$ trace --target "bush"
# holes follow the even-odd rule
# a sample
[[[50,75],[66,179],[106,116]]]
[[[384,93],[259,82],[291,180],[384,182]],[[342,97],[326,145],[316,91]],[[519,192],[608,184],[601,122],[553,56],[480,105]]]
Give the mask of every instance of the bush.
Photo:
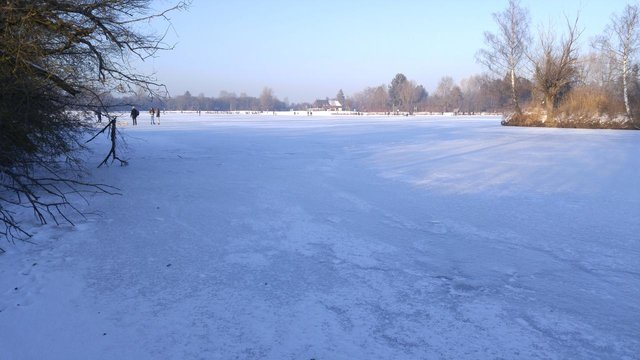
[[[546,122],[546,115],[539,111],[533,112],[524,112],[520,114],[514,113],[509,114],[505,116],[501,123],[504,126],[513,126],[536,127],[548,127],[548,124]]]
[[[620,114],[625,113],[624,105],[621,100],[616,100],[614,96],[608,92],[602,89],[586,87],[580,87],[572,90],[565,98],[559,107],[557,113],[569,118],[581,118],[606,117],[610,119],[614,119]]]
[[[601,89],[584,87],[574,89],[564,97],[562,102],[555,111],[553,118],[549,119],[545,110],[536,108],[522,114],[510,114],[504,118],[501,125],[510,126],[548,127],[569,128],[608,129],[637,129],[633,121],[625,117],[624,104],[620,101],[615,99],[613,95]]]

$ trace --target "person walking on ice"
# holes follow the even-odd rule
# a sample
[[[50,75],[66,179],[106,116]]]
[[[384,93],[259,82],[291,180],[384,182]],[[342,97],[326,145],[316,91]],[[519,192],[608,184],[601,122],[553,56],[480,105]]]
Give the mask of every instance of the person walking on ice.
[[[157,107],[156,112],[157,124],[160,125],[160,109],[158,108]]]
[[[137,118],[139,114],[139,111],[133,106],[130,114],[133,122],[133,126],[136,126],[137,124]]]
[[[151,123],[150,121],[151,126],[152,125],[156,124],[155,123],[154,119],[155,115],[155,109],[153,108],[152,107],[149,111]]]

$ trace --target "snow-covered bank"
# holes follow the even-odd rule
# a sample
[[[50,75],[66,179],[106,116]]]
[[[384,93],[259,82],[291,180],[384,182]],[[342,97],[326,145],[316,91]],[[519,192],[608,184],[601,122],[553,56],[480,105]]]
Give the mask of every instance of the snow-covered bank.
[[[138,127],[126,126],[130,166],[95,169],[93,178],[122,188],[123,196],[93,198],[86,211],[97,212],[74,228],[33,227],[35,244],[6,245],[7,253],[0,256],[0,359],[476,359],[480,358],[601,359],[634,359],[640,351],[640,241],[640,186],[640,134],[634,132],[500,127],[500,118],[376,117],[323,118],[202,116],[165,114],[160,126],[149,126],[141,115]],[[102,154],[97,152],[90,161],[97,164]]]

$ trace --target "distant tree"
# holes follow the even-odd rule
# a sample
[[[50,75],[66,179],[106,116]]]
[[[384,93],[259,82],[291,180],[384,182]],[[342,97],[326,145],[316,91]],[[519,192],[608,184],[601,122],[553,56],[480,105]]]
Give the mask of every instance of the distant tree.
[[[501,77],[506,73],[509,74],[511,89],[511,99],[514,111],[519,114],[521,110],[518,99],[517,84],[517,72],[525,59],[526,46],[530,43],[531,39],[529,32],[529,14],[527,9],[521,7],[519,0],[509,0],[507,8],[502,12],[493,14],[494,20],[498,26],[498,30],[496,33],[486,32],[484,34],[486,49],[482,49],[478,52],[476,57],[478,61],[484,65],[491,71]]]
[[[238,101],[235,93],[231,92],[224,91],[220,91],[218,98],[222,100],[226,103],[225,106],[224,106],[226,110],[233,111],[237,110]]]
[[[273,97],[273,101],[272,110],[275,111],[285,111],[289,110],[289,106],[286,101],[279,100],[277,97]]]
[[[361,92],[354,95],[354,105],[359,111],[380,112],[384,112],[388,111],[389,97],[385,85],[381,85],[376,87],[369,87],[365,89]]]
[[[428,97],[428,93],[424,87],[423,85],[419,85],[415,87],[414,96],[414,102],[418,103],[424,100]]]
[[[343,108],[347,110],[352,111],[354,110],[354,99],[351,97],[346,97],[345,102],[343,105]]]
[[[357,111],[371,111],[367,103],[367,99],[369,96],[369,92],[367,91],[371,88],[367,88],[359,92],[354,93],[350,99],[351,99],[351,103],[352,109],[356,110]]]
[[[376,87],[373,95],[373,108],[376,111],[383,111],[388,110],[389,98],[388,92],[386,90],[385,86],[381,85]]]
[[[238,99],[239,108],[245,110],[260,110],[261,108],[260,99],[256,98],[257,97],[250,96],[244,93],[241,93]]]
[[[454,80],[449,76],[444,76],[440,80],[436,89],[435,95],[436,95],[440,102],[441,112],[447,112],[451,110],[451,92],[454,86]]]
[[[192,110],[201,110],[206,109],[209,100],[205,95],[204,93],[199,93],[198,96],[192,99],[192,104],[190,108]]]
[[[392,80],[390,86],[389,84],[389,89],[388,93],[391,104],[393,110],[399,109],[402,105],[402,97],[403,88],[408,80],[404,74],[398,73]]]
[[[93,131],[94,111],[100,111],[108,121],[102,132],[109,132],[112,146],[107,158],[115,159],[116,120],[105,101],[114,99],[103,95],[110,93],[135,95],[137,89],[142,88],[152,95],[162,89],[154,77],[139,74],[130,65],[131,56],[143,60],[156,55],[159,50],[172,48],[163,43],[163,37],[143,33],[141,29],[154,19],[167,20],[167,11],[152,15],[150,8],[151,0],[58,1],[42,0],[5,0],[0,3],[0,234],[12,239],[29,235],[14,216],[11,207],[29,207],[41,223],[66,221],[71,222],[68,211],[83,213],[74,206],[73,197],[89,191],[112,192],[111,188],[104,185],[88,183],[81,180],[82,167],[78,153],[83,150],[87,132]],[[166,11],[187,7],[185,1]]]
[[[516,80],[516,85],[519,90],[518,93],[518,100],[520,104],[528,103],[532,101],[533,96],[534,86],[533,82],[528,78],[524,77],[518,77]],[[507,82],[504,79],[503,82]],[[504,104],[507,105],[507,103]]]
[[[264,87],[259,98],[260,106],[260,110],[265,111],[269,111],[274,110],[275,100],[273,95],[273,91],[272,89],[268,87]]]
[[[340,104],[344,107],[346,107],[346,99],[342,89],[340,89],[337,94],[336,96],[336,100],[340,102]]]
[[[593,86],[609,90],[611,90],[617,79],[616,73],[618,68],[615,59],[610,56],[610,54],[605,51],[595,51],[581,57],[579,61],[582,64],[580,78],[581,76],[586,86]],[[594,47],[598,46],[594,42]]]
[[[554,112],[560,101],[571,89],[572,85],[577,81],[578,70],[577,63],[578,59],[577,48],[577,42],[581,33],[577,30],[578,19],[577,15],[573,24],[567,18],[567,34],[558,42],[549,28],[547,32],[540,33],[540,53],[531,59],[534,66],[534,80],[535,88],[541,95],[548,117],[553,118]]]
[[[632,73],[632,63],[634,58],[640,47],[640,11],[638,5],[626,5],[621,15],[613,15],[610,24],[605,30],[605,34],[597,38],[594,44],[596,48],[600,49],[614,62],[622,80],[622,90],[625,109],[627,117],[631,119],[633,118],[632,110],[629,98],[629,89],[631,80],[630,76]]]
[[[451,107],[452,110],[457,111],[455,112],[460,111],[461,108],[463,104],[463,94],[459,86],[453,86],[449,94],[448,98],[448,102]]]
[[[197,110],[196,108],[197,106],[196,101],[189,91],[188,90],[182,95],[176,96],[173,100],[173,102],[172,102],[177,110]]]
[[[509,91],[510,87],[509,83],[505,82],[504,79],[493,79],[486,84],[486,93],[487,97],[485,99],[489,101],[488,110],[499,112],[509,108],[512,100],[511,99]]]
[[[464,101],[461,110],[469,113],[486,111],[487,107],[484,103],[483,100],[486,93],[486,85],[490,80],[486,75],[482,76],[474,75],[460,81],[460,88],[463,94]]]
[[[417,94],[416,90],[417,86],[414,81],[404,81],[399,87],[398,91],[399,101],[398,108],[403,111],[409,112],[413,112]]]

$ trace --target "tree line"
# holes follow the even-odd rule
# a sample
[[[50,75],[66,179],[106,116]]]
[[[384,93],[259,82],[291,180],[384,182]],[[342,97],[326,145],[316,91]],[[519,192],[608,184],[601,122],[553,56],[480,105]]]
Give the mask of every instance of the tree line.
[[[283,111],[290,110],[292,105],[297,108],[305,106],[303,105],[290,104],[287,100],[281,100],[276,96],[271,88],[265,87],[262,91],[259,97],[250,96],[245,93],[237,95],[233,92],[221,91],[217,97],[208,97],[201,93],[195,96],[187,90],[184,94],[172,97],[164,96],[154,96],[149,94],[145,91],[141,91],[130,95],[118,97],[110,97],[106,101],[111,104],[114,109],[121,110],[125,110],[131,105],[135,105],[143,109],[158,108],[166,110],[189,111],[214,111],[223,112],[244,110],[259,111]]]
[[[640,66],[637,55],[640,45],[640,10],[637,4],[628,4],[618,13],[612,14],[609,23],[602,33],[589,41],[588,50],[580,49],[579,42],[583,32],[578,14],[572,18],[566,17],[563,32],[549,27],[541,29],[535,36],[530,30],[530,17],[528,9],[522,7],[518,0],[509,0],[506,10],[492,14],[498,30],[484,33],[485,47],[477,52],[477,59],[495,76],[504,76],[508,83],[511,113],[503,123],[507,125],[523,125],[536,126],[638,128],[640,124]],[[523,95],[531,93],[528,102]],[[528,82],[518,81],[527,78]]]
[[[398,73],[389,83],[367,88],[350,96],[345,95],[341,88],[331,99],[339,100],[343,110],[366,112],[401,112],[405,113],[422,112],[458,112],[463,113],[502,112],[508,110],[510,102],[508,95],[509,85],[507,79],[493,78],[486,74],[472,76],[456,84],[450,76],[442,77],[435,91],[431,94],[422,86],[409,79],[402,73]],[[237,94],[222,90],[217,97],[209,97],[202,94],[195,96],[189,91],[173,97],[150,96],[144,91],[122,97],[105,96],[104,102],[119,110],[125,110],[132,104],[144,109],[153,107],[167,110],[188,111],[216,111],[220,112],[249,111],[284,111],[293,110],[302,111],[317,107],[316,101],[310,102],[289,102],[286,98],[281,101],[270,87],[265,87],[259,96],[251,96],[244,93]],[[518,95],[521,102],[530,101],[532,84],[528,79],[517,78],[520,90]]]
[[[628,4],[618,13],[612,14],[610,22],[601,35],[589,40],[587,49],[580,49],[579,45],[583,31],[579,16],[567,17],[561,29],[546,27],[534,35],[531,30],[531,19],[528,9],[522,6],[519,0],[509,0],[505,10],[493,14],[496,30],[484,32],[484,47],[478,50],[475,59],[486,67],[487,73],[473,75],[456,83],[450,76],[443,76],[432,93],[400,72],[388,83],[369,87],[348,96],[340,89],[333,98],[340,101],[344,110],[371,112],[432,112],[481,113],[488,112],[509,114],[504,123],[541,126],[602,127],[638,128],[640,124],[640,64],[637,57],[640,46],[640,11],[638,5]],[[275,97],[272,89],[266,87],[258,97],[222,91],[218,97],[192,96],[189,92],[172,98],[160,99],[131,98],[128,102],[161,103],[168,109],[229,111],[242,110],[303,110],[314,106],[313,102],[293,103]]]
[[[476,53],[476,60],[489,70],[482,75],[472,75],[456,84],[450,76],[442,77],[432,95],[427,93],[421,85],[417,85],[403,74],[397,74],[390,83],[367,88],[346,99],[347,105],[363,111],[387,112],[396,111],[460,112],[465,113],[498,112],[507,114],[503,124],[509,125],[612,128],[640,129],[640,64],[637,57],[640,50],[640,9],[637,4],[628,4],[619,12],[611,15],[610,22],[600,35],[590,40],[586,50],[579,47],[583,29],[578,15],[572,18],[566,17],[563,29],[544,28],[534,35],[530,28],[531,20],[529,12],[518,0],[509,0],[505,10],[492,14],[497,30],[484,32],[484,47]]]
[[[414,81],[408,80],[404,74],[398,73],[392,80],[389,85],[383,84],[373,87],[368,87],[346,99],[347,108],[373,112],[400,112],[407,113],[420,112],[441,113],[448,112],[470,114],[493,112],[504,112],[509,108],[510,102],[508,95],[508,81],[504,78],[494,78],[486,74],[470,76],[456,84],[452,77],[446,76],[441,78],[434,92],[430,93],[421,85],[417,85]],[[516,78],[521,89],[531,89],[531,84],[529,80],[522,78]],[[519,101],[529,101],[531,96],[531,90],[518,93]]]
[[[498,112],[507,114],[504,124],[511,125],[614,128],[640,128],[640,64],[637,57],[640,47],[640,9],[637,4],[628,4],[619,12],[611,15],[610,22],[601,35],[589,40],[587,49],[580,49],[579,44],[583,31],[578,14],[574,18],[565,17],[564,29],[544,28],[534,35],[530,28],[531,20],[529,12],[518,0],[509,0],[505,10],[492,14],[497,30],[484,32],[484,47],[476,53],[476,60],[489,70],[483,74],[470,76],[456,84],[450,76],[442,77],[433,93],[429,94],[423,87],[407,79],[404,74],[397,74],[390,83],[366,88],[350,97],[346,97],[346,107],[366,111],[382,112],[397,111],[457,112],[466,113]]]

